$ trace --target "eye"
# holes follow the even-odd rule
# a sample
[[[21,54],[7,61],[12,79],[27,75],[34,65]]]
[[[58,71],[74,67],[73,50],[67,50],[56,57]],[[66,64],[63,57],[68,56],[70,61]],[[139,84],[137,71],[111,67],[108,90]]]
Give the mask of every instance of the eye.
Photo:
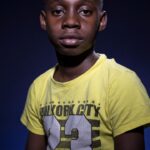
[[[83,16],[90,16],[92,14],[92,10],[91,10],[87,8],[82,8],[79,10],[79,14]]]
[[[52,10],[52,15],[56,16],[60,16],[64,15],[65,11],[63,8],[57,8]]]

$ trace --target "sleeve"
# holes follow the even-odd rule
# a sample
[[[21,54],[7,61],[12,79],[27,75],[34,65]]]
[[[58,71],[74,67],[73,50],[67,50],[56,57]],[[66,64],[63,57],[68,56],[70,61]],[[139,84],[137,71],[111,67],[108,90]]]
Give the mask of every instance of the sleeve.
[[[122,73],[122,74],[115,78],[118,78],[112,82],[110,86],[109,95],[109,115],[114,137],[128,131],[133,129],[150,123],[150,100],[148,95],[145,89],[140,80],[134,72],[128,72]]]
[[[28,93],[25,106],[23,113],[21,117],[21,123],[22,121],[23,125],[25,125],[27,129],[33,133],[41,135],[44,135],[44,131],[42,123],[42,120],[40,116],[40,112],[38,100],[39,96],[37,96],[38,91],[37,90],[34,84],[34,82],[30,87],[28,91]]]

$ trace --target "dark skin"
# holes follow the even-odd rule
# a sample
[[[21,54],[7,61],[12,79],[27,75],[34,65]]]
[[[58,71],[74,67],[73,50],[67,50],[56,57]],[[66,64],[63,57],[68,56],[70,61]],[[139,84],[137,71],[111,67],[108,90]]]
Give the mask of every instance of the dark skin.
[[[93,51],[93,47],[95,42],[95,38],[98,31],[101,31],[105,29],[107,22],[107,17],[106,12],[101,9],[100,0],[50,0],[46,4],[45,10],[41,10],[40,18],[41,28],[47,32],[50,40],[54,47],[55,48],[59,64],[54,74],[54,79],[61,82],[65,82],[73,79],[79,76],[88,70],[97,60],[99,56]],[[144,143],[143,128],[139,126],[139,128],[129,131],[115,137],[114,136],[114,140],[115,150],[144,150]],[[27,141],[26,150],[46,150],[46,146],[47,142],[45,135],[39,135],[29,132],[28,140]]]
[[[106,27],[107,17],[105,12],[100,10],[100,5],[98,0],[92,1],[94,0],[76,0],[72,1],[66,0],[61,1],[59,0],[52,0],[47,3],[46,11],[42,11],[40,19],[41,21],[41,27],[48,32],[48,35],[50,40],[54,46],[57,54],[59,65],[54,75],[55,80],[63,82],[71,80],[76,77],[80,75],[90,68],[96,61],[98,57],[93,50],[93,46],[95,42],[95,38],[98,31],[101,31]],[[81,60],[80,63],[76,62],[77,65],[67,66],[72,62],[70,61],[66,63],[67,59]],[[82,60],[78,59],[81,58],[80,55],[86,53],[88,50],[92,52],[88,54],[90,55],[85,55]]]

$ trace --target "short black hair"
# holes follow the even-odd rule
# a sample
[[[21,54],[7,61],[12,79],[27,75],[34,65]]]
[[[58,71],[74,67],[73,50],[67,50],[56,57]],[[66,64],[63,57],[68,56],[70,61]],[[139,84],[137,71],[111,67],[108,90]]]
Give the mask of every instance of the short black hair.
[[[47,1],[49,0],[40,0],[41,2],[42,9],[44,9]],[[103,1],[105,0],[99,0],[100,2],[100,8],[103,9]]]

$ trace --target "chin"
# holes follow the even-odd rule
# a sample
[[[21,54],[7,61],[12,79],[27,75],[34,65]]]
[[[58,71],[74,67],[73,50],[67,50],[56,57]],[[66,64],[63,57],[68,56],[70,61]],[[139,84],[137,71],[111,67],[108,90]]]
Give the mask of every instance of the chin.
[[[70,47],[72,48],[68,47],[70,48],[64,48],[60,50],[57,50],[57,54],[58,53],[62,55],[69,56],[77,56],[83,53],[85,51],[79,51],[79,48],[74,48]]]

